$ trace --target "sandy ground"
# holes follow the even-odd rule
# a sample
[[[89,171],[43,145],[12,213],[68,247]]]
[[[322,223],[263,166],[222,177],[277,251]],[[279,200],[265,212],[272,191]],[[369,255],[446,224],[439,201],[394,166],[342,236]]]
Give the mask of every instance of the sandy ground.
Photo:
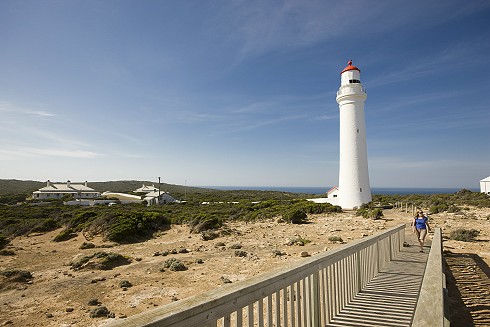
[[[190,234],[188,226],[174,226],[143,243],[115,246],[111,248],[80,249],[80,245],[87,240],[81,235],[65,242],[57,243],[51,241],[59,231],[16,238],[8,249],[16,251],[14,256],[0,256],[0,271],[6,268],[28,270],[34,275],[31,282],[11,282],[0,276],[0,326],[101,326],[111,318],[90,318],[90,311],[96,307],[88,304],[91,299],[96,299],[119,319],[221,286],[227,281],[235,282],[291,262],[304,260],[299,253],[306,251],[311,255],[331,249],[340,244],[327,240],[331,236],[339,236],[346,242],[364,237],[401,223],[411,223],[410,215],[396,210],[385,210],[383,219],[375,221],[356,217],[351,213],[311,216],[309,225],[295,225],[278,223],[274,220],[254,223],[231,223],[227,225],[233,233],[208,241],[203,241],[198,234]],[[431,216],[433,226],[442,227],[447,236],[451,230],[458,228],[474,228],[481,232],[477,242],[466,243],[448,240],[444,242],[449,269],[448,286],[452,292],[451,309],[461,321],[454,320],[453,326],[490,326],[489,292],[490,236],[490,210],[472,210],[466,210],[463,216],[444,214]],[[133,258],[131,263],[111,270],[72,270],[69,263],[77,258],[99,251],[114,252]],[[185,271],[160,270],[168,258],[178,258],[189,268]],[[154,253],[185,248],[190,252],[161,256]],[[310,240],[306,245],[287,245],[289,241],[298,238]],[[124,280],[129,281],[133,287],[121,288],[119,283]],[[99,246],[108,243],[96,238],[92,242]],[[235,256],[237,250],[246,251],[246,257]],[[284,255],[274,256],[273,250],[280,250]]]

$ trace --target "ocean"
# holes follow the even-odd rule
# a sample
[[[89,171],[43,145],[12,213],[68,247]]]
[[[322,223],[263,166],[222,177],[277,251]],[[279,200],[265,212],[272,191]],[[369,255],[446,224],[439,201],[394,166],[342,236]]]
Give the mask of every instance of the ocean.
[[[276,191],[296,193],[317,194],[325,194],[331,187],[275,187],[253,186],[202,186],[208,188],[222,190],[248,190],[271,191]],[[452,194],[462,189],[463,188],[395,188],[371,187],[371,194],[391,195],[398,194],[402,195],[411,194]],[[475,188],[469,188],[470,191],[479,192],[479,189]]]

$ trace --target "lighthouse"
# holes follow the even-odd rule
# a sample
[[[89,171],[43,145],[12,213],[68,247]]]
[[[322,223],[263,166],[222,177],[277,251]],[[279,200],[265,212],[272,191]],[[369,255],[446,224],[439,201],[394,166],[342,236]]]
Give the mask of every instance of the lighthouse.
[[[352,65],[352,60],[350,60],[347,67],[344,68],[340,74],[341,78],[341,84],[337,93],[336,100],[339,105],[340,119],[340,144],[338,201],[338,205],[345,209],[352,209],[372,200],[369,178],[368,168],[366,136],[364,107],[364,103],[367,97],[365,89],[360,80],[360,69]]]

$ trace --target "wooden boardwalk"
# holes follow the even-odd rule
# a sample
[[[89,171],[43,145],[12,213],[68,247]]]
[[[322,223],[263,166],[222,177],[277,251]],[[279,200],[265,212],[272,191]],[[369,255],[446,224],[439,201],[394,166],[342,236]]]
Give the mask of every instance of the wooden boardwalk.
[[[406,228],[406,241],[410,246],[404,247],[401,253],[397,256],[359,293],[355,297],[328,326],[335,327],[351,327],[370,326],[397,327],[410,326],[411,324],[423,278],[430,246],[425,246],[424,253],[420,253],[418,243],[410,228]]]

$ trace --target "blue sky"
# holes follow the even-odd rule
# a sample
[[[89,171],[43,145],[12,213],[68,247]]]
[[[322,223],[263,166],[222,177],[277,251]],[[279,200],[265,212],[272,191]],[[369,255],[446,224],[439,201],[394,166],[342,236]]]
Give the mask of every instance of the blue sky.
[[[361,70],[361,80],[369,95],[365,105],[370,180],[373,187],[479,187],[478,181],[490,175],[490,1],[413,1],[384,0],[370,1],[15,1],[3,0],[0,7],[0,178],[63,181],[150,180],[191,185],[294,186],[333,186],[338,184],[339,116],[335,95],[340,83],[340,72],[351,58]]]

